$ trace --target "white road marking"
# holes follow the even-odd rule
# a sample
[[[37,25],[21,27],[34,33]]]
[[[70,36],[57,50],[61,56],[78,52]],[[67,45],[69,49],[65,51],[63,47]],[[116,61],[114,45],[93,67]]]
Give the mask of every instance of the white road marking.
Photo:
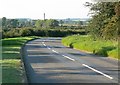
[[[97,70],[85,64],[81,64],[84,66],[100,74],[110,79],[113,79],[113,77],[109,76],[110,75],[104,74],[104,73]]]
[[[42,44],[45,46],[46,46],[46,44]]]
[[[49,49],[52,49],[48,47],[46,47]]]
[[[84,66],[94,71],[95,72],[96,72],[110,79],[112,79],[114,78],[106,74],[95,69],[85,64],[81,64]],[[75,61],[75,59],[69,57],[64,55],[61,55],[64,57],[70,60]],[[58,52],[54,50],[51,50],[54,52],[58,54],[60,52]],[[42,42],[45,47],[47,45],[43,42]],[[48,47],[46,47],[49,49],[52,49]],[[70,50],[72,50],[71,48]]]
[[[71,61],[75,61],[76,60],[69,57],[68,56],[62,55],[63,56],[68,59],[73,60]]]
[[[47,45],[43,42],[41,43],[45,46]]]
[[[58,53],[57,51],[53,50],[52,49],[53,52]]]
[[[43,42],[41,43],[45,46],[47,45]],[[46,47],[49,49],[50,49],[52,48]]]

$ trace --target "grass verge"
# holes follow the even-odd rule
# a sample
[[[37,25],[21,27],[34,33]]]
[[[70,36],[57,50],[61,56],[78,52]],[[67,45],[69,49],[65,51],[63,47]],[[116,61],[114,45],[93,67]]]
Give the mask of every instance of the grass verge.
[[[120,59],[120,57],[118,55],[118,50],[119,48],[120,49],[119,47],[118,49],[118,43],[117,41],[99,40],[100,39],[96,40],[92,39],[91,36],[87,35],[72,35],[74,36],[69,36],[62,39],[62,43],[66,46],[68,46],[72,48],[76,48],[77,49],[91,52],[97,55],[102,55],[100,56],[108,57],[108,56],[113,58]]]
[[[22,37],[12,38],[8,38],[2,39],[2,60],[0,60],[0,63],[2,63],[2,83],[22,83],[23,77],[22,67],[21,66],[20,49],[23,44],[29,40],[36,38],[38,38],[33,36],[31,37]]]

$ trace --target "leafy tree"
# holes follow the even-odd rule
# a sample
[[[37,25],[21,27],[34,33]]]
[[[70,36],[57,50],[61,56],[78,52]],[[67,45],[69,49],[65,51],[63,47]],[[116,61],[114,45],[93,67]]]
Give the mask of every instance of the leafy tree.
[[[43,20],[37,20],[35,23],[35,27],[39,28],[43,27]]]
[[[2,20],[2,28],[5,29],[6,27],[6,17],[3,17]]]
[[[57,26],[59,26],[59,22],[58,21],[53,19],[48,19],[50,20],[37,20],[35,24],[36,27],[39,28],[52,28],[53,26],[53,28]]]
[[[107,39],[112,40],[110,39],[114,40],[117,40],[118,34],[118,28],[117,24],[118,22],[118,18],[115,16],[114,15],[111,19],[110,21],[109,19],[108,25],[107,23],[102,31],[103,32],[102,35],[104,39]]]
[[[109,40],[117,38],[116,36],[117,36],[118,27],[116,26],[118,21],[117,17],[116,16],[115,7],[117,3],[118,5],[118,2],[100,2],[93,4],[87,3],[86,6],[91,7],[91,12],[92,18],[89,23],[88,26],[88,32],[89,30],[92,35],[93,35],[94,39],[97,38],[98,38],[111,39]]]
[[[118,19],[117,25],[118,29],[118,37],[120,41],[120,2],[116,4],[115,8],[115,12]]]
[[[115,12],[118,18],[119,16],[120,18],[120,2],[116,4],[115,8]]]
[[[57,20],[53,20],[52,25],[52,27],[56,27],[59,26],[59,22]]]
[[[32,21],[28,21],[25,23],[26,27],[32,27]]]
[[[12,19],[10,20],[11,28],[17,28],[18,26],[18,20],[16,19]]]
[[[61,26],[63,25],[64,21],[62,20],[59,21],[59,22]]]
[[[2,28],[2,19],[0,19],[0,28]]]

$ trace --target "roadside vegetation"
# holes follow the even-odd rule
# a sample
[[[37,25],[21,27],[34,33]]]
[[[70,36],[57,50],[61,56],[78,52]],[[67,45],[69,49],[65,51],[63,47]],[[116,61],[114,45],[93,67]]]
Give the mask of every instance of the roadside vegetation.
[[[37,38],[35,37],[19,37],[15,38],[8,38],[2,39],[2,60],[0,60],[0,63],[2,63],[2,81],[3,85],[5,83],[22,83],[23,78],[24,80],[23,73],[23,68],[21,66],[21,59],[20,50],[22,45],[29,40],[34,39],[32,38]]]
[[[120,57],[118,55],[118,42],[117,41],[103,40],[98,39],[94,40],[90,35],[72,35],[74,36],[70,36],[63,38],[62,43],[66,46],[77,49],[83,51],[87,52],[85,51],[87,51],[97,55],[100,55],[104,57],[109,57],[107,56],[112,57],[118,59],[120,59]]]
[[[63,28],[49,29],[45,30],[47,29],[36,28],[32,28],[26,27],[24,28],[20,28],[22,29],[16,28],[12,29],[5,31],[7,30],[3,30],[2,38],[10,38],[15,37],[19,37],[23,36],[21,37],[30,36],[35,36],[46,37],[44,36],[49,37],[62,37],[75,34],[79,34],[84,35],[85,34],[85,30],[83,29],[67,29]]]
[[[99,2],[94,4],[90,3],[87,3],[86,5],[91,8],[91,12],[92,16],[91,14],[92,17],[88,24],[87,29],[88,33],[92,35],[94,39],[99,38],[106,40],[113,40],[117,41],[118,39],[119,36],[120,38],[120,29],[119,31],[120,25],[120,2],[108,2],[102,3],[104,2]]]
[[[120,49],[120,47],[118,47],[118,43],[120,36],[120,29],[119,31],[120,25],[120,2],[104,2],[91,3],[87,2],[86,5],[88,7],[90,7],[91,11],[91,19],[88,23],[88,24],[86,28],[87,35],[85,36],[73,35],[75,36],[69,36],[63,39],[62,41],[64,45],[74,48],[91,52],[98,55],[105,56],[107,57],[108,56],[115,58],[120,59],[120,54],[119,56],[118,52]]]
[[[8,38],[26,36],[39,36],[43,37],[41,36],[52,37],[62,37],[75,34],[86,34],[85,31],[85,26],[81,26],[83,25],[83,23],[79,23],[79,21],[76,21],[76,25],[71,25],[73,24],[69,25],[69,24],[65,26],[64,27],[64,22],[62,21],[58,21],[53,19],[37,20],[24,20],[22,21],[18,19],[8,19],[5,17],[3,17],[2,20],[2,38]]]

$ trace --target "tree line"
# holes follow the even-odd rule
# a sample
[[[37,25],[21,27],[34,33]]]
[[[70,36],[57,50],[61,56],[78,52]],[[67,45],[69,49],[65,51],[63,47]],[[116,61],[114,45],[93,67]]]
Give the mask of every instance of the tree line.
[[[78,27],[80,28],[72,26],[70,27],[68,27],[60,25],[64,23],[63,22],[52,19],[39,20],[23,19],[8,19],[5,17],[3,17],[2,20],[2,38],[16,37],[25,36],[45,36],[49,37],[47,36],[54,37],[63,37],[68,35],[77,34],[85,34],[85,32],[82,28],[84,27]]]
[[[43,29],[48,28],[46,29],[55,28],[60,28],[58,27],[67,28],[74,28],[72,29],[77,28],[78,28],[78,29],[83,27],[84,29],[84,26],[86,22],[87,21],[82,22],[84,21],[73,21],[69,19],[67,20],[68,19],[64,20],[59,20],[51,19],[39,20],[41,19],[36,20],[26,19],[27,18],[23,19],[25,18],[21,19],[7,19],[6,17],[2,17],[4,18],[0,19],[0,23],[1,21],[2,23],[0,27],[2,27],[4,31],[5,30],[6,30],[14,28],[22,28],[26,27],[37,28],[41,28],[41,29],[45,28]]]
[[[3,17],[2,20],[2,27],[3,31],[5,29],[17,28],[30,27],[43,28],[51,28],[54,27],[52,28],[59,26],[59,22],[58,21],[53,19],[39,20],[34,20],[20,19],[8,19],[5,17]]]
[[[120,2],[102,2],[92,3],[86,2],[85,6],[86,5],[88,7],[90,7],[91,12],[90,14],[92,18],[91,19],[88,24],[87,31],[92,35],[94,39],[98,38],[111,40],[118,40],[118,36],[120,35],[120,29],[119,31],[120,27]]]

